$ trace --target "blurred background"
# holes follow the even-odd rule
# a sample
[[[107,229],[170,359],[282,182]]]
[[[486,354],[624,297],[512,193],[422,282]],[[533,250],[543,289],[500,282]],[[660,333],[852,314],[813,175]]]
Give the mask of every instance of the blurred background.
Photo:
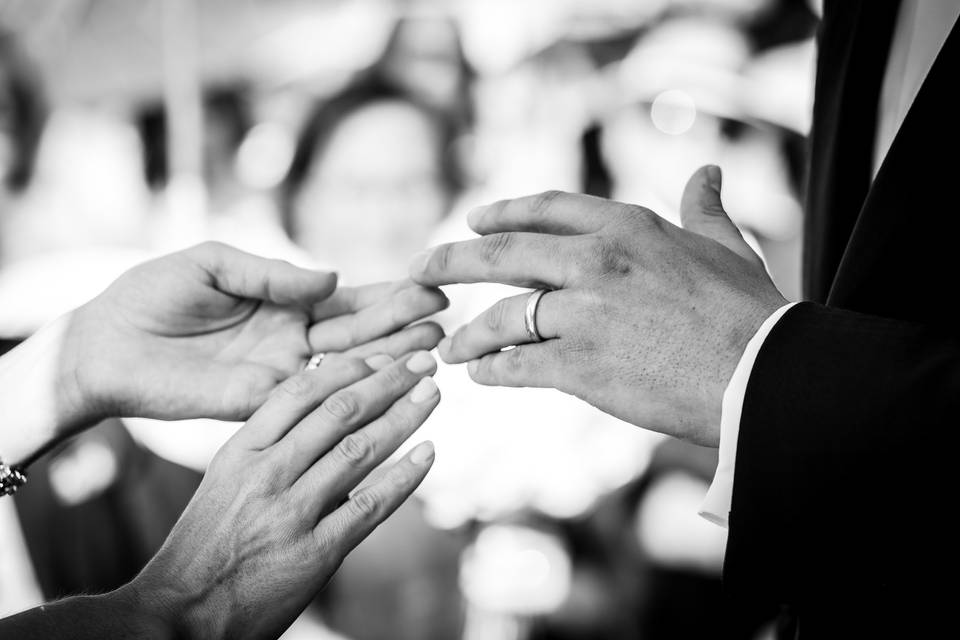
[[[675,223],[683,183],[699,165],[716,162],[724,169],[724,204],[763,256],[785,296],[798,298],[803,154],[811,109],[817,1],[789,0],[0,0],[0,354],[60,314],[94,296],[122,271],[141,260],[211,238],[302,265],[335,268],[349,285],[402,277],[412,254],[431,244],[469,237],[464,215],[475,204],[551,189],[584,192],[648,206]],[[437,442],[438,463],[416,497],[360,547],[284,638],[527,640],[709,637],[715,635],[725,531],[696,516],[716,464],[716,451],[661,440],[554,391],[481,388],[470,383],[463,367],[443,367],[436,376],[445,400],[417,437]],[[132,577],[158,547],[195,488],[210,457],[238,425],[203,421],[111,420],[53,452],[34,467],[27,489],[0,504],[0,574],[0,617],[64,594],[112,589]],[[504,295],[502,286],[449,287],[452,307],[439,318],[450,331]],[[742,625],[743,638],[763,637],[765,611]]]

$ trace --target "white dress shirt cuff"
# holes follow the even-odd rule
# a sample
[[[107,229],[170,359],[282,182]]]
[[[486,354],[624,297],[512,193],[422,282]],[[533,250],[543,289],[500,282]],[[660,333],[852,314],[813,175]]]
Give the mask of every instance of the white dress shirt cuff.
[[[732,498],[735,461],[742,409],[749,379],[757,356],[767,336],[780,319],[795,303],[789,303],[779,308],[764,321],[747,345],[724,393],[722,401],[719,448],[719,460],[713,481],[700,508],[699,514],[706,519],[722,527],[727,527]]]

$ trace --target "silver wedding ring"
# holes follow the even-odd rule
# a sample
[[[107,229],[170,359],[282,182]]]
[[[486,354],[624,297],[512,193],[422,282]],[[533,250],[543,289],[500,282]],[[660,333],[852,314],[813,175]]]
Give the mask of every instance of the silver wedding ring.
[[[541,298],[548,291],[544,289],[539,289],[532,292],[527,299],[525,310],[524,322],[526,331],[531,342],[539,343],[544,340],[538,329],[536,318],[537,309]]]
[[[319,367],[323,360],[326,354],[324,353],[314,353],[310,358],[304,367],[304,370],[307,371],[315,369]]]

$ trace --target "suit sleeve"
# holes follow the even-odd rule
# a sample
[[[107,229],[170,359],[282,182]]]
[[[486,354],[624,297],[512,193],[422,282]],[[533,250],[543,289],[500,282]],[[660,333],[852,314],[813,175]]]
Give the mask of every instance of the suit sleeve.
[[[790,303],[778,309],[766,319],[748,343],[726,388],[722,400],[718,459],[718,463],[713,479],[700,508],[699,515],[709,521],[727,529],[732,496],[737,442],[743,404],[750,375],[761,346],[770,332],[779,320],[795,303]]]
[[[960,422],[960,343],[952,331],[838,310],[803,302],[789,310],[769,334],[758,355],[748,385],[740,424],[724,578],[731,595],[797,609],[850,611],[857,602],[868,603],[872,611],[903,606],[914,598],[932,607],[938,568],[957,559],[956,544],[950,540],[955,528],[947,525],[956,500],[948,470],[955,460]]]

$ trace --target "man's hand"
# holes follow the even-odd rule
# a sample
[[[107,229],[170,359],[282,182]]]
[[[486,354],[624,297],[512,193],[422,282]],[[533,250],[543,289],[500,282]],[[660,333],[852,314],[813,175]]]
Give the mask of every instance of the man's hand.
[[[483,238],[439,246],[415,258],[410,271],[414,281],[430,287],[454,283],[491,282],[551,290],[541,298],[536,317],[543,343],[531,343],[523,323],[528,293],[504,299],[439,344],[441,357],[449,363],[467,362],[472,379],[486,385],[555,387],[633,424],[702,444],[717,446],[723,392],[749,339],[768,316],[785,302],[755,254],[725,213],[720,200],[720,173],[717,167],[704,167],[694,174],[682,195],[682,230],[644,208],[586,196],[554,192],[496,203],[470,212],[469,223]]]
[[[417,349],[433,349],[443,332],[434,322],[402,328],[445,307],[448,302],[439,290],[422,288],[409,281],[336,289],[336,274],[305,270],[282,261],[260,258],[219,243],[207,243],[140,265],[126,273],[99,296],[73,313],[63,346],[64,370],[76,371],[70,404],[83,407],[88,419],[117,415],[171,419],[201,417],[245,420],[280,382],[301,369],[313,353],[328,352],[363,358],[378,352],[396,357]]]

